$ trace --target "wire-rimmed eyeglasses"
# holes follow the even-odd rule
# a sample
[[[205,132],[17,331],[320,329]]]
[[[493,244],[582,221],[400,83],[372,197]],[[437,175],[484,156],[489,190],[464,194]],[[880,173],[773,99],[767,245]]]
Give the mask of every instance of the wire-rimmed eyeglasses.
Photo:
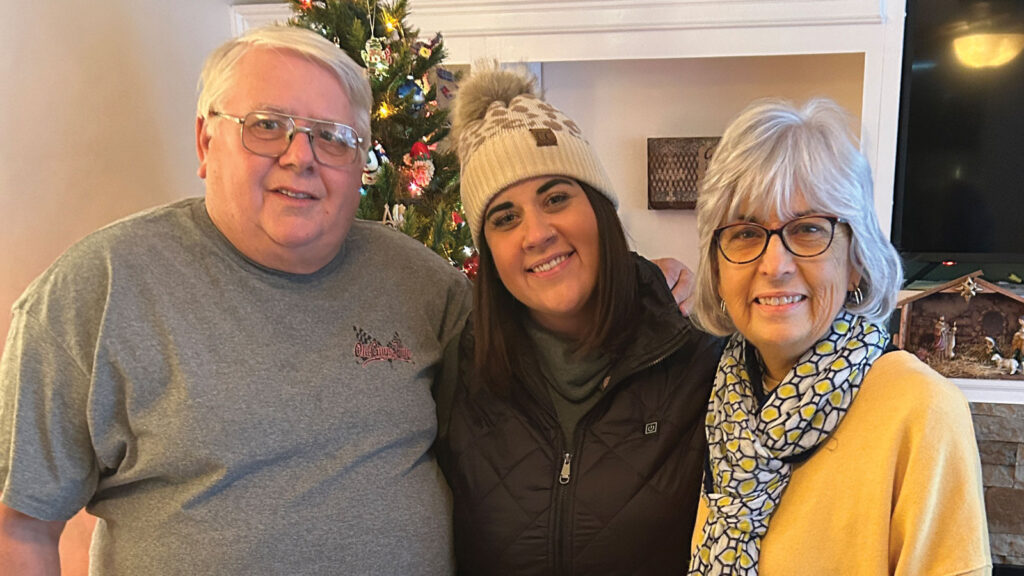
[[[736,264],[745,264],[757,260],[765,253],[772,235],[778,235],[787,251],[798,257],[813,257],[824,253],[832,244],[836,223],[847,223],[842,219],[834,216],[810,215],[796,218],[785,223],[780,227],[771,230],[754,222],[741,222],[719,227],[714,232],[714,239],[723,257],[730,262]]]
[[[243,117],[239,117],[217,111],[210,111],[211,116],[222,117],[240,124],[242,146],[251,153],[261,156],[275,158],[279,157],[287,151],[296,133],[303,133],[308,136],[314,157],[320,164],[331,167],[347,167],[360,158],[360,144],[364,141],[353,128],[344,124],[268,111],[253,111]],[[298,125],[295,120],[300,120],[309,125]]]

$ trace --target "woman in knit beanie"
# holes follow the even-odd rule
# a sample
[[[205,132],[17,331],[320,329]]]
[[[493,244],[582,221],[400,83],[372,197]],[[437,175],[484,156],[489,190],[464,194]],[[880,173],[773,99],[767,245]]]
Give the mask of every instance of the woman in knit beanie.
[[[616,211],[617,197],[604,169],[577,124],[535,93],[532,80],[515,72],[489,68],[475,74],[461,85],[454,108],[453,135],[462,166],[461,197],[480,257],[473,329],[463,341],[463,368],[454,394],[439,396],[438,456],[454,494],[456,556],[460,574],[678,575],[685,572],[705,456],[704,413],[720,342],[696,330],[679,312],[657,266],[630,252]]]

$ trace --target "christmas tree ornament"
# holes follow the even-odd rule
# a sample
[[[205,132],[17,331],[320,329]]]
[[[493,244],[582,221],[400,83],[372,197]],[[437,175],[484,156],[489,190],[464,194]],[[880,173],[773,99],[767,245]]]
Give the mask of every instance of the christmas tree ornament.
[[[389,227],[395,228],[396,226],[391,213],[390,206],[385,202],[383,213],[383,217],[381,223]]]
[[[441,44],[442,38],[439,32],[431,41],[418,40],[413,43],[411,47],[413,53],[417,54],[420,58],[425,60],[430,58],[439,45]]]
[[[381,223],[393,229],[400,229],[406,221],[406,205],[395,202],[393,206],[384,205],[384,216],[381,220]]]
[[[424,192],[423,188],[429,185],[433,177],[434,168],[431,160],[419,160],[408,163],[406,168],[401,169],[405,180],[408,181],[407,190],[411,198],[418,198],[422,196]]]
[[[401,228],[404,224],[405,220],[404,217],[406,210],[406,206],[397,202],[394,206],[384,205],[384,215],[381,221],[384,225],[394,228]]]
[[[431,85],[428,77],[425,73],[421,78],[415,80],[416,85],[418,86],[421,91],[425,94],[430,91]]]
[[[435,171],[435,167],[432,160],[428,158],[424,160],[418,160],[414,162],[412,170],[412,180],[421,188],[428,186],[433,178]]]
[[[383,43],[383,39],[375,36],[375,29],[376,13],[377,7],[375,2],[371,6],[371,0],[366,1],[369,23],[370,37],[366,42],[364,50],[360,53],[368,71],[378,78],[385,75],[392,62],[390,46],[385,47]]]
[[[473,254],[465,259],[462,266],[462,270],[470,280],[475,280],[479,270],[479,254],[474,251]]]
[[[379,164],[383,164],[390,163],[390,160],[383,147],[380,142],[375,140],[372,149],[376,154]]]
[[[426,46],[428,55],[424,58],[429,58],[436,49],[441,45],[442,41],[442,36],[440,32],[437,32],[433,38]]]
[[[430,158],[430,148],[424,141],[418,141],[413,143],[410,150],[410,155],[413,160],[419,159],[424,157],[428,159]]]
[[[397,88],[396,93],[399,98],[403,98],[410,97],[411,104],[410,108],[415,111],[420,110],[425,102],[425,96],[423,91],[411,75],[406,77],[406,81]]]
[[[375,151],[371,149],[368,151],[366,164],[364,166],[362,176],[362,185],[367,186],[375,184],[377,180],[380,165]]]
[[[429,185],[435,173],[435,168],[429,148],[425,142],[417,141],[412,146],[410,153],[403,158],[405,164],[411,168],[410,173],[410,179],[417,187],[421,189]]]
[[[432,49],[426,41],[418,40],[411,45],[412,52],[417,54],[421,59],[427,59],[431,57],[432,53]]]
[[[364,50],[360,53],[368,70],[376,76],[380,77],[386,74],[391,62],[390,47],[384,48],[381,38],[372,37],[367,40]]]

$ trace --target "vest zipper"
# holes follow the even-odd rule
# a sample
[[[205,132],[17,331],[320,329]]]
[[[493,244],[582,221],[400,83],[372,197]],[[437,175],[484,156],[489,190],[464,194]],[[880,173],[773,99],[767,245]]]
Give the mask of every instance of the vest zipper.
[[[554,547],[553,551],[554,569],[554,575],[571,574],[571,561],[567,549],[569,545],[569,532],[573,526],[569,517],[570,494],[571,464],[573,456],[571,452],[564,452],[562,463],[558,476],[558,486],[555,487],[556,495],[554,514]]]
[[[572,457],[571,453],[566,452],[563,457],[563,461],[559,477],[559,482],[561,485],[565,485],[569,483],[570,479],[571,467],[571,461]]]

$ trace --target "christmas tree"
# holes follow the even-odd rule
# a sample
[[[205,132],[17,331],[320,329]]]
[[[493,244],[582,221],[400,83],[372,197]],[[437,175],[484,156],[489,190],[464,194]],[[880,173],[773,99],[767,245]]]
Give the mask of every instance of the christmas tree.
[[[459,192],[458,163],[454,151],[438,145],[449,132],[447,104],[454,95],[457,77],[441,65],[446,54],[440,33],[429,40],[420,39],[418,30],[407,24],[408,4],[407,0],[290,0],[295,15],[290,24],[311,29],[335,43],[356,62],[364,65],[374,96],[371,125],[373,143],[363,175],[362,197],[356,217],[384,222],[419,240],[472,276],[476,259],[472,255],[472,235],[464,220]]]

